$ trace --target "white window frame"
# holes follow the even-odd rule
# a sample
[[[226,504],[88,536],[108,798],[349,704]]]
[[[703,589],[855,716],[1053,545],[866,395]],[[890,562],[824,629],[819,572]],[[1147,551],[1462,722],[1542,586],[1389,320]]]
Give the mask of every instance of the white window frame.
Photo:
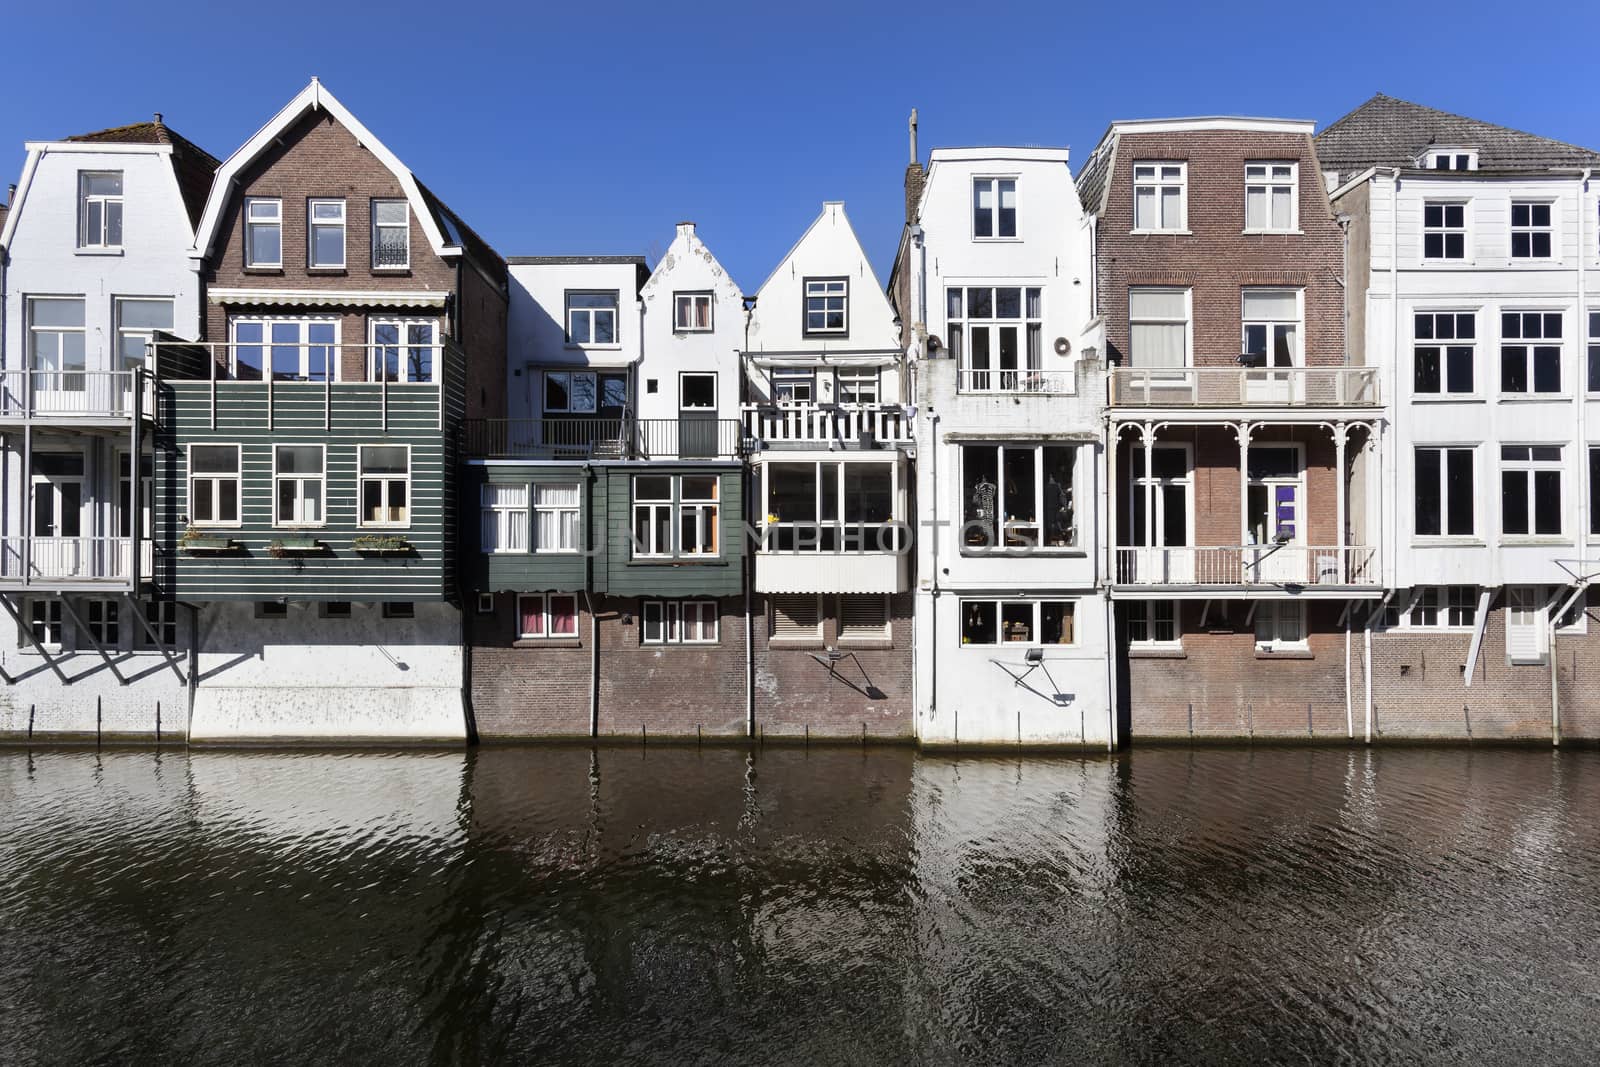
[[[408,444],[376,443],[364,443],[357,446],[357,494],[358,526],[365,528],[402,529],[410,527],[413,508],[413,495],[412,472],[414,468],[412,446]],[[395,482],[403,482],[405,496],[404,519],[396,521],[379,521],[368,518],[365,505],[365,492],[367,484],[376,483],[381,486],[380,497],[382,510],[387,513],[394,509],[391,499],[391,490]],[[368,473],[365,468],[365,453],[368,448],[404,448],[406,457],[406,471],[403,476],[390,472],[378,472]]]
[[[119,600],[93,597],[85,602],[84,624],[92,643],[97,643],[109,652],[120,650],[123,625]]]
[[[1141,600],[1122,601],[1124,638],[1130,650],[1178,650],[1182,649],[1181,604],[1175,600]],[[1171,637],[1157,637],[1158,627],[1169,627],[1171,631]],[[1142,627],[1145,636],[1138,638],[1133,636],[1134,626]],[[1158,608],[1170,617],[1165,619],[1157,617]]]
[[[294,315],[278,316],[244,315],[229,319],[229,371],[236,380],[263,381],[272,380],[275,386],[302,384],[320,385],[341,380],[340,369],[342,322],[338,317],[323,315]],[[238,379],[238,356],[240,348],[256,348],[260,350],[261,379]],[[298,356],[293,378],[276,378],[279,371],[274,362],[274,349],[294,349]],[[310,376],[312,349],[327,349],[325,378],[319,379]],[[259,342],[241,342],[238,338],[239,326],[260,326],[262,338]],[[277,341],[273,338],[274,328],[287,325],[297,327],[297,338],[292,341]],[[311,326],[332,326],[332,339],[328,341],[310,341]]]
[[[839,405],[868,407],[879,405],[881,378],[879,368],[840,368],[835,371],[835,400]]]
[[[532,493],[530,483],[488,483],[480,486],[480,546],[483,552],[491,554],[520,554],[529,552],[532,537],[531,516]],[[496,490],[521,491],[520,500],[512,498],[503,502]]]
[[[88,170],[79,172],[79,206],[78,248],[89,250],[116,250],[124,247],[126,218],[125,211],[125,172],[116,170]],[[91,194],[88,190],[89,180],[114,176],[123,192],[113,194]],[[98,205],[100,214],[99,234],[91,233],[90,222],[90,205]],[[113,242],[107,239],[112,228],[109,221],[113,207],[117,217],[117,230],[121,232],[119,241]]]
[[[1028,391],[1044,365],[1043,334],[1043,285],[1024,282],[1013,285],[980,284],[976,285],[952,284],[945,288],[946,339],[950,354],[959,367],[958,388],[963,391],[992,392]],[[1001,355],[1000,331],[1005,328],[1017,329],[1017,367],[1007,368],[1000,366]],[[980,330],[987,332],[989,368],[974,368],[972,339]],[[999,291],[1018,290],[1018,315],[1001,316]],[[973,293],[988,293],[989,315],[974,315]],[[953,296],[959,292],[960,307],[956,310]]]
[[[153,642],[149,634],[142,627],[134,626],[134,648],[142,650],[169,650],[178,648],[177,611],[177,602],[169,600],[140,600],[136,607],[160,643]]]
[[[1147,286],[1128,286],[1129,329],[1128,340],[1128,365],[1135,369],[1150,369],[1153,373],[1167,368],[1156,368],[1140,363],[1133,342],[1133,326],[1140,325],[1171,326],[1180,324],[1184,329],[1184,367],[1194,367],[1193,291],[1191,287]],[[1181,293],[1184,298],[1184,315],[1180,318],[1147,313],[1135,318],[1133,307],[1135,296],[1145,294],[1156,295]]]
[[[147,345],[153,340],[154,332],[162,327],[127,327],[124,322],[124,306],[130,304],[165,304],[173,317],[170,321],[175,323],[175,303],[171,296],[156,296],[150,297],[119,295],[113,298],[114,327],[116,331],[116,369],[121,371],[148,366],[142,346],[140,356],[136,364],[129,360],[123,349],[124,340],[138,339],[142,345]],[[170,325],[165,330],[171,331],[174,326]]]
[[[714,298],[710,291],[674,292],[674,333],[710,332],[714,330]],[[698,313],[703,307],[704,313],[704,325],[697,325]]]
[[[439,322],[434,318],[386,316],[370,320],[368,328],[369,346],[366,361],[366,382],[387,381],[391,384],[433,384],[438,378],[442,347],[439,338]],[[419,349],[427,350],[427,376],[420,376],[411,359],[412,352]],[[378,338],[378,330],[392,326],[396,331],[396,342],[391,344]],[[389,378],[386,353],[396,349],[396,377]],[[428,338],[425,342],[414,339],[413,330],[426,329]]]
[[[693,372],[683,371],[678,374],[679,411],[713,412],[717,410],[719,400],[720,376],[713,372]],[[698,381],[709,379],[712,386],[712,399],[710,404],[688,405],[685,396],[685,386],[691,379]]]
[[[1566,506],[1567,496],[1564,446],[1560,444],[1507,444],[1500,445],[1500,474],[1498,503],[1500,511],[1500,533],[1502,540],[1511,542],[1537,540],[1564,540],[1567,536],[1567,519]],[[1525,491],[1527,499],[1528,530],[1524,532],[1510,532],[1506,528],[1504,503],[1507,491],[1505,476],[1509,473],[1522,473],[1526,475]],[[1557,474],[1557,513],[1560,518],[1560,528],[1554,532],[1541,532],[1537,530],[1539,472]],[[1555,450],[1556,458],[1535,458],[1534,452],[1540,450]],[[1509,457],[1505,454],[1511,450],[1525,450],[1528,454],[1527,458]]]
[[[808,277],[803,280],[802,333],[806,336],[847,336],[849,331],[849,279],[845,277]],[[835,312],[839,313],[841,325],[835,327],[827,325],[828,320]],[[823,325],[815,327],[811,326],[811,317],[813,313],[821,315]]]
[[[1249,160],[1245,165],[1245,233],[1299,233],[1298,200],[1298,163],[1284,160]],[[1258,189],[1265,198],[1266,212],[1265,226],[1251,226],[1249,217],[1251,192]],[[1287,191],[1289,199],[1289,217],[1285,226],[1273,226],[1273,198],[1279,191]],[[1286,174],[1278,173],[1287,170]]]
[[[1523,308],[1503,307],[1500,312],[1499,347],[1500,358],[1496,364],[1496,386],[1501,399],[1555,399],[1567,396],[1567,361],[1565,357],[1565,310],[1560,308]],[[1556,390],[1541,390],[1537,388],[1538,349],[1556,349],[1558,386]],[[1527,388],[1520,390],[1505,388],[1504,368],[1511,349],[1520,349],[1524,380]],[[1537,321],[1539,337],[1525,336],[1532,321]],[[1548,335],[1550,317],[1554,317],[1559,334],[1553,337]],[[1508,319],[1515,317],[1516,330],[1508,329]]]
[[[892,639],[892,607],[889,594],[863,593],[841,593],[834,597],[834,614],[837,638],[841,645],[856,642],[880,642]],[[852,599],[871,602],[881,607],[882,624],[863,630],[852,630],[847,632],[845,622],[845,603],[846,599]]]
[[[1385,611],[1382,628],[1391,631],[1461,632],[1471,633],[1475,628],[1479,589],[1470,585],[1434,585],[1414,587],[1403,602],[1391,604]]]
[[[186,503],[190,525],[200,528],[237,528],[242,526],[243,504],[243,450],[241,444],[233,442],[190,442],[187,452],[187,483],[188,495]],[[201,519],[195,515],[196,484],[202,481],[211,482],[213,503],[218,505],[222,498],[222,484],[231,481],[235,484],[235,507],[237,512],[232,519],[209,518]],[[234,450],[236,465],[233,473],[221,472],[208,472],[197,474],[195,470],[194,457],[196,448],[230,448]]]
[[[274,442],[272,446],[272,504],[273,526],[277,528],[319,528],[327,525],[327,449],[326,444]],[[320,459],[317,474],[285,473],[279,468],[281,449],[315,449]],[[284,482],[293,485],[292,515],[285,517],[280,511],[280,491]],[[304,514],[309,497],[306,489],[315,482],[319,517],[315,519],[306,519]]]
[[[568,348],[597,349],[613,349],[621,347],[620,332],[621,316],[620,290],[582,289],[569,289],[564,292],[565,328],[565,343]],[[595,325],[599,316],[607,312],[611,315],[611,341],[594,341]],[[610,306],[573,306],[573,297],[610,297]],[[588,340],[574,340],[578,332],[574,327],[581,319],[584,323]]]
[[[1439,453],[1439,533],[1419,533],[1415,503],[1411,506],[1410,515],[1413,538],[1418,541],[1430,543],[1442,540],[1474,540],[1478,538],[1480,526],[1477,459],[1477,448],[1471,445],[1433,444],[1416,444],[1412,451],[1412,497],[1420,502],[1418,466],[1419,452],[1435,452]],[[1472,496],[1472,528],[1465,533],[1449,531],[1450,506],[1449,471],[1451,454],[1465,453],[1471,462],[1472,474],[1470,481]]]
[[[34,383],[34,388],[78,392],[85,388],[86,382],[83,375],[87,368],[87,301],[83,295],[42,295],[27,297],[28,340],[27,368],[34,371],[50,371]],[[76,303],[80,308],[82,324],[76,326],[38,325],[38,310],[42,304],[65,304]],[[39,357],[39,339],[45,335],[53,335],[56,340],[56,364],[50,367],[41,367]],[[67,357],[68,341],[72,336],[80,339],[76,363],[68,364]]]
[[[1269,369],[1282,367],[1272,361],[1279,329],[1286,326],[1293,328],[1289,367],[1301,367],[1305,366],[1305,289],[1279,286],[1242,286],[1240,292],[1241,326],[1240,352],[1247,352],[1249,331],[1252,326],[1265,328],[1267,346],[1263,368]],[[1245,302],[1250,295],[1278,295],[1291,294],[1295,297],[1295,319],[1269,318],[1245,318]]]
[[[1305,602],[1296,600],[1260,600],[1255,605],[1255,648],[1261,652],[1308,651],[1309,645]],[[1289,627],[1298,632],[1298,638],[1285,638],[1284,633]]]
[[[955,628],[959,645],[963,648],[1076,648],[1082,643],[1076,611],[1080,598],[1065,596],[1039,596],[1035,597],[959,597],[957,601],[957,624]],[[995,606],[995,640],[991,642],[969,641],[966,633],[965,616],[968,605],[990,604]],[[1071,619],[1072,638],[1070,642],[1047,643],[1043,640],[1042,625],[1044,604],[1063,604],[1067,607],[1066,617]],[[1029,638],[1025,641],[1008,641],[1004,639],[1005,607],[1028,604],[1031,608],[1031,620],[1029,624]]]
[[[1079,477],[1083,456],[1080,448],[1070,443],[1051,442],[1029,443],[1020,442],[998,443],[964,441],[960,443],[958,492],[960,524],[958,538],[961,556],[974,556],[1067,553],[1077,551],[1082,535],[1080,523],[1083,516],[1078,501]],[[987,546],[966,544],[968,501],[966,471],[969,449],[995,449],[997,478],[995,501],[996,511],[994,529],[997,543]],[[1046,523],[1043,516],[1044,498],[1047,482],[1043,456],[1045,448],[1058,448],[1072,455],[1072,523],[1069,543],[1065,545],[1045,545]],[[1006,454],[1012,452],[1033,453],[1033,497],[1038,517],[1031,523],[1007,521],[1004,476],[1006,468]],[[1013,545],[1007,544],[1007,530],[1034,538],[1030,543]]]
[[[1470,201],[1462,198],[1439,197],[1423,200],[1421,223],[1421,240],[1419,248],[1419,258],[1426,263],[1454,263],[1463,264],[1472,262],[1472,223]],[[1462,253],[1459,257],[1448,255],[1449,238],[1452,234],[1461,236]],[[1432,256],[1427,253],[1428,238],[1431,234],[1440,236],[1440,255]],[[1451,206],[1461,209],[1461,224],[1458,228],[1448,225],[1448,210]],[[1441,210],[1440,226],[1430,226],[1427,217],[1429,209],[1438,206]]]
[[[1587,359],[1585,391],[1590,394],[1600,394],[1600,310],[1586,310],[1588,327],[1587,338]]]
[[[1019,178],[1014,175],[988,175],[974,176],[972,180],[972,240],[977,241],[1012,241],[1018,239],[1019,222],[1017,201]],[[1003,213],[1006,209],[1004,199],[1008,191],[1011,199],[1010,233],[1003,232],[1005,219]],[[979,233],[979,220],[985,213],[988,217],[990,233],[986,234]],[[991,199],[988,208],[980,207],[980,194],[985,190]]]
[[[552,592],[537,593],[519,593],[516,598],[514,623],[517,641],[573,641],[581,638],[581,607],[576,593]],[[554,615],[551,602],[559,599],[572,601],[573,630],[569,633],[551,633]],[[541,621],[541,632],[524,631],[523,621],[528,612],[524,611],[524,602],[538,602]]]
[[[678,557],[716,558],[721,554],[720,518],[721,496],[721,477],[715,474],[705,475],[674,475],[674,494],[677,498],[677,516],[672,530]],[[708,498],[690,498],[685,495],[684,484],[689,478],[709,478],[712,483],[712,496]],[[696,545],[708,545],[711,547],[690,551],[681,544],[683,521],[692,514],[696,531]]]
[[[1412,312],[1412,342],[1413,354],[1410,381],[1411,395],[1419,400],[1442,401],[1471,399],[1480,395],[1480,375],[1478,367],[1477,309],[1415,308]],[[1421,349],[1437,349],[1439,390],[1421,390],[1416,383]],[[1464,391],[1451,389],[1451,349],[1467,349],[1470,388]],[[1463,320],[1472,323],[1473,337],[1465,338],[1460,337],[1460,326]],[[1441,322],[1448,322],[1453,336],[1447,338],[1439,336]],[[1422,337],[1421,322],[1428,319],[1431,337]]]
[[[245,267],[251,269],[281,269],[283,265],[283,250],[284,244],[282,202],[281,198],[265,197],[246,197],[244,203],[243,253]],[[258,261],[253,258],[253,230],[258,227],[276,228],[278,236],[278,258],[274,261]]]
[[[1135,160],[1132,165],[1133,189],[1131,219],[1132,226],[1131,233],[1188,233],[1187,198],[1187,162],[1164,160]],[[1173,189],[1177,190],[1178,219],[1175,225],[1162,225],[1162,205],[1166,200],[1165,192]],[[1155,214],[1155,226],[1139,226],[1139,202],[1142,191],[1147,191],[1153,202]]]
[[[309,269],[345,269],[348,256],[347,207],[344,198],[308,198],[306,211],[307,265]],[[316,251],[318,231],[337,228],[339,234],[340,254],[338,262],[321,262],[316,259]],[[334,207],[338,209],[337,219],[329,218],[319,219],[317,215],[318,208]]]
[[[641,643],[647,645],[716,645],[720,638],[720,622],[717,602],[710,599],[699,598],[682,600],[646,599],[641,606]],[[694,619],[693,628],[697,636],[689,637],[691,615]]]
[[[1557,203],[1550,198],[1513,198],[1509,206],[1509,231],[1508,258],[1514,263],[1552,263],[1559,259]],[[1544,255],[1538,255],[1533,252],[1535,236],[1545,236],[1548,241],[1548,252]],[[1547,223],[1542,226],[1533,224],[1533,208],[1547,209]],[[1516,239],[1519,235],[1528,237],[1529,252],[1523,256],[1516,253]],[[1518,225],[1515,220],[1519,208],[1529,208],[1529,222],[1524,225]]]
[[[1448,172],[1457,172],[1477,170],[1477,149],[1449,146],[1436,146],[1431,148],[1419,158],[1419,169]],[[1441,161],[1447,166],[1438,166]]]
[[[633,475],[630,482],[630,503],[632,554],[637,559],[716,559],[722,556],[722,542],[720,526],[721,499],[721,476],[713,473]],[[639,498],[640,478],[664,478],[669,482],[668,498]],[[684,497],[684,480],[692,478],[711,478],[715,495],[709,499]],[[710,543],[710,550],[690,551],[683,546],[682,523],[691,513],[694,517],[697,544]],[[656,544],[659,516],[664,513],[668,518],[667,545]],[[639,537],[641,516],[648,516],[644,526],[647,536],[642,542]]]
[[[534,482],[531,487],[530,501],[533,523],[532,545],[535,554],[577,554],[581,548],[582,482],[546,483]],[[570,505],[543,502],[541,495],[542,490],[559,491],[571,491],[577,498],[576,504]],[[539,536],[542,525],[541,517],[549,515],[557,532],[556,545],[547,546]],[[562,517],[571,515],[570,526]]]
[[[47,651],[60,651],[63,647],[64,637],[67,631],[65,626],[62,599],[58,597],[37,597],[28,599],[28,609],[24,625],[26,632],[31,633],[37,643]],[[23,633],[19,631],[19,645],[32,650]]]
[[[377,272],[409,270],[410,228],[410,208],[409,201],[404,199],[380,198],[369,201],[371,249],[371,266],[373,271]],[[405,263],[379,264],[378,259],[379,249],[382,244],[380,233],[385,230],[400,230],[404,233]],[[386,223],[379,223],[379,205],[401,205],[406,215],[404,224]]]
[[[808,368],[774,368],[771,373],[772,402],[779,406],[811,406],[818,402],[815,370]],[[806,395],[802,400],[784,396],[786,391],[792,394],[796,385],[803,385]]]

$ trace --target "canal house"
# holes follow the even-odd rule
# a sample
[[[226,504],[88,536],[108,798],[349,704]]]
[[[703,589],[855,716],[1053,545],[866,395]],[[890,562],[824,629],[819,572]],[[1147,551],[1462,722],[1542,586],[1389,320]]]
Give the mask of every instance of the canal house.
[[[750,469],[750,521],[754,537],[755,679],[759,718],[764,736],[912,738],[912,584],[914,445],[911,392],[898,320],[841,203],[829,201],[756,293],[743,352],[745,391],[742,415]]]
[[[147,346],[153,335],[199,337],[200,284],[187,253],[218,162],[167,126],[158,113],[153,120],[49,142],[29,143],[23,173],[0,229],[0,286],[4,295],[3,367],[0,371],[0,607],[17,637],[0,648],[0,738],[151,738],[181,736],[187,723],[192,617],[154,582],[150,534],[154,409]]]
[[[505,417],[469,420],[463,440],[467,578],[472,592],[469,625],[472,710],[479,737],[744,737],[750,728],[742,452],[738,420],[738,351],[745,325],[741,293],[690,224],[683,223],[652,274],[638,256],[535,256],[510,259],[510,305]]]
[[[1392,429],[1381,484],[1381,514],[1391,552],[1384,605],[1369,612],[1371,667],[1355,728],[1361,736],[1465,739],[1600,736],[1600,700],[1584,662],[1596,656],[1594,579],[1600,538],[1600,451],[1594,427],[1600,408],[1600,301],[1594,290],[1600,260],[1594,171],[1600,168],[1599,152],[1379,94],[1324,130],[1315,141],[1335,209],[1350,221],[1350,346],[1357,362],[1372,366],[1384,381],[1383,412]]]
[[[203,293],[200,342],[156,341],[155,586],[162,598],[197,605],[198,666],[190,736],[194,741],[339,740],[462,740],[466,735],[461,607],[457,578],[456,448],[463,418],[501,412],[506,312],[505,263],[315,79],[218,168],[190,253]]]
[[[915,603],[918,738],[926,745],[989,744],[1115,745],[1106,602],[1100,591],[1102,367],[1090,314],[1091,246],[1064,148],[949,148],[933,150],[925,168],[917,156],[913,114],[911,157],[906,176],[906,224],[890,282],[905,322],[916,383],[918,538]]]

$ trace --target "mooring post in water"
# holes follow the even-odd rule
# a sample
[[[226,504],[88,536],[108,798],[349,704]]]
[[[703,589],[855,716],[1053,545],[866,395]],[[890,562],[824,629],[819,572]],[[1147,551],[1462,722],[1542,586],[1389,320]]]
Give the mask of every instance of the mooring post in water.
[[[807,748],[809,745],[809,722],[804,725],[805,736],[804,734],[804,743]]]
[[[159,746],[161,739],[161,712],[162,714],[161,702],[158,700],[155,707],[155,737],[157,746]]]
[[[702,724],[697,724],[696,728],[697,732],[697,747],[703,743]]]
[[[1314,737],[1313,716],[1313,707],[1311,702],[1307,703],[1307,715],[1308,737]]]
[[[1249,737],[1252,741],[1254,734],[1253,725],[1253,703],[1247,703],[1247,713]]]
[[[1017,742],[1020,746],[1022,739],[1021,740],[1020,718],[1020,710],[1016,712],[1016,732]]]
[[[641,745],[647,745],[647,733],[645,724],[641,723]]]
[[[1194,714],[1193,703],[1189,702],[1187,706],[1188,732],[1192,741],[1194,734]]]
[[[33,737],[36,706],[35,704],[30,704],[28,724],[28,738],[31,743]]]
[[[97,726],[96,731],[97,743],[97,747],[101,744],[102,736],[103,708],[102,697],[97,696],[96,701],[97,711],[96,709]]]
[[[865,722],[861,722],[862,731],[861,735],[863,748],[867,743],[867,726]]]
[[[1466,732],[1469,741],[1473,739],[1470,718],[1470,714],[1469,705],[1463,704],[1463,715]]]

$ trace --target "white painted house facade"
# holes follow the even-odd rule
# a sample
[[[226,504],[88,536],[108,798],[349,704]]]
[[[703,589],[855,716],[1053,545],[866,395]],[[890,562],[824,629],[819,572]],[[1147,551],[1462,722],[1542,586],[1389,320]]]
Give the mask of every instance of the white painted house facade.
[[[189,619],[174,603],[149,600],[152,391],[147,375],[146,345],[156,332],[190,339],[200,336],[200,283],[187,251],[216,160],[166,128],[159,115],[153,121],[63,140],[28,143],[24,170],[0,237],[3,262],[3,369],[0,373],[0,480],[0,595],[11,640],[0,642],[0,737],[180,735],[188,727]],[[131,475],[137,453],[141,477]]]
[[[917,171],[913,141],[913,168],[908,174],[908,222],[892,283],[909,318],[908,347],[916,381],[917,495],[920,502],[915,600],[917,733],[924,744],[1115,745],[1108,602],[1102,591],[1104,459],[1101,441],[1105,385],[1096,326],[1091,321],[1092,254],[1065,148],[966,148],[933,150],[925,173]]]

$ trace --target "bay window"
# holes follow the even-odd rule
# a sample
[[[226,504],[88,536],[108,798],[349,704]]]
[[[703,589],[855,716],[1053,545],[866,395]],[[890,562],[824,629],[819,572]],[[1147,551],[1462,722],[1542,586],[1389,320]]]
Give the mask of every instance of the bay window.
[[[964,646],[1025,645],[1075,645],[1075,601],[1050,599],[963,599],[959,600],[960,626],[960,643]]]
[[[535,523],[534,530],[534,551],[544,553],[570,553],[579,551],[579,483],[533,485]]]
[[[360,506],[360,526],[405,527],[409,523],[410,447],[402,445],[361,445],[358,450]]]
[[[1076,447],[1061,445],[965,445],[961,448],[963,517],[961,540],[963,553],[1003,550],[1057,549],[1072,547],[1076,542],[1073,495]]]
[[[276,445],[274,449],[274,524],[280,526],[320,526],[325,520],[323,507],[325,468],[324,446],[319,445]]]
[[[714,557],[720,554],[720,478],[716,475],[637,475],[632,478],[633,552],[635,558]]]
[[[817,461],[813,462],[774,462],[761,465],[767,511],[763,551],[871,552],[892,551],[899,547],[898,468],[894,462]]]
[[[518,639],[574,638],[578,637],[578,618],[577,597],[572,594],[555,593],[521,594],[517,599]]]

